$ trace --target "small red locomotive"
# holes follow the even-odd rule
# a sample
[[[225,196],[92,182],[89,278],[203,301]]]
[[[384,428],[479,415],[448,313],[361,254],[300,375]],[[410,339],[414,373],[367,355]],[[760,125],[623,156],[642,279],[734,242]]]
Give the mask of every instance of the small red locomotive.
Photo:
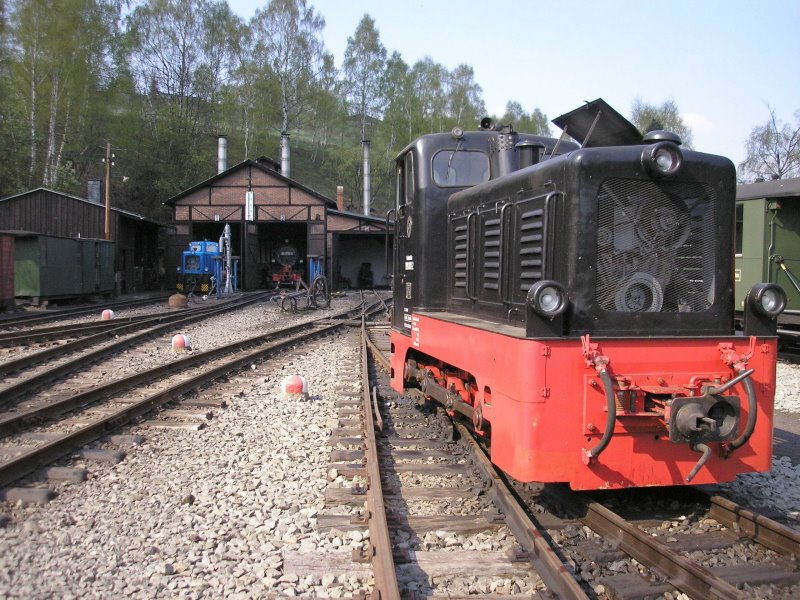
[[[288,243],[288,240],[285,244],[279,247],[274,256],[273,263],[272,282],[276,288],[282,285],[287,286],[293,286],[300,282],[302,278],[301,273],[297,270],[297,266],[300,262],[300,254],[297,248]]]
[[[658,130],[643,135],[602,100],[596,100],[553,121],[581,144],[520,133],[484,120],[480,131],[426,135],[409,144],[398,156],[392,331],[392,387],[423,401],[434,400],[470,420],[475,431],[486,438],[494,464],[519,481],[566,482],[576,490],[725,482],[744,472],[767,471],[771,465],[773,405],[777,346],[776,319],[787,303],[784,291],[775,284],[756,284],[746,296],[743,332],[735,332],[733,284],[735,209],[735,168],[727,158],[683,149],[676,135]]]

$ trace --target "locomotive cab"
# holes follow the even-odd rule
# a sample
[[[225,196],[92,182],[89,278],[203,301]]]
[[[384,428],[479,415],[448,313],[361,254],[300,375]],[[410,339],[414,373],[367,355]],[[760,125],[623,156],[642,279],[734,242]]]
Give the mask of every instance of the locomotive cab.
[[[733,252],[735,169],[727,158],[682,149],[675,135],[657,131],[645,136],[600,99],[554,120],[582,145],[515,133],[510,127],[424,136],[409,146],[399,158],[392,359],[392,386],[425,400],[433,399],[471,419],[475,432],[491,437],[491,460],[510,475],[523,481],[568,482],[575,490],[728,481],[740,472],[769,469],[776,353],[775,320],[785,304],[785,293],[772,283],[752,289],[747,304],[744,335],[735,334],[733,318]]]
[[[550,153],[556,148],[557,140],[541,136],[512,133],[509,127],[505,132],[486,130],[465,133],[458,127],[449,134],[432,134],[418,139],[401,152],[396,163],[396,223],[394,253],[394,303],[393,326],[408,333],[411,328],[411,314],[417,310],[434,311],[445,310],[447,301],[447,243],[448,199],[455,193],[500,177],[519,165],[519,154],[515,151],[513,161],[498,159],[497,147],[512,143]],[[578,146],[570,142],[561,144],[561,151],[575,150]]]

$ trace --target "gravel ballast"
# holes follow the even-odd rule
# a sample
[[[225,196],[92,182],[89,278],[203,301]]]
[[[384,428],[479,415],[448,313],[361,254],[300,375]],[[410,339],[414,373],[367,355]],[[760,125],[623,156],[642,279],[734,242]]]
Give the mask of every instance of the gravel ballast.
[[[299,348],[279,367],[258,365],[248,377],[234,377],[223,387],[205,389],[205,396],[221,391],[230,407],[217,413],[206,429],[198,431],[129,427],[124,433],[140,433],[146,438],[143,445],[124,448],[128,456],[117,465],[89,463],[90,480],[80,484],[57,484],[59,496],[46,506],[0,503],[0,511],[11,519],[0,531],[0,596],[14,598],[155,598],[250,598],[284,596],[349,597],[359,590],[370,590],[370,576],[332,572],[324,577],[284,573],[284,556],[298,552],[341,554],[364,546],[368,532],[319,532],[316,519],[323,512],[330,447],[327,439],[337,424],[338,379],[352,369],[343,365],[359,359],[346,334],[328,338],[311,352]],[[800,468],[787,459],[775,457],[772,473],[741,475],[736,482],[722,486],[746,502],[796,513],[800,507]],[[313,313],[288,316],[273,305],[260,305],[214,321],[194,325],[186,331],[197,351],[277,325],[321,315]],[[780,364],[776,409],[800,414],[800,366]],[[282,377],[297,372],[308,378],[310,397],[307,401],[282,397],[279,388]],[[153,345],[166,360],[174,354],[166,337]],[[350,297],[333,302],[336,310],[356,300]]]

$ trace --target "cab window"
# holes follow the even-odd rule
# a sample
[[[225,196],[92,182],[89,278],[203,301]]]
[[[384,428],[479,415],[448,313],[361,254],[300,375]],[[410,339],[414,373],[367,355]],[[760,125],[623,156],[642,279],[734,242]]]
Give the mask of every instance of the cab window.
[[[443,150],[436,153],[433,158],[433,177],[436,184],[441,187],[459,187],[472,186],[487,181],[489,177],[489,160],[487,155],[482,152],[458,150]]]

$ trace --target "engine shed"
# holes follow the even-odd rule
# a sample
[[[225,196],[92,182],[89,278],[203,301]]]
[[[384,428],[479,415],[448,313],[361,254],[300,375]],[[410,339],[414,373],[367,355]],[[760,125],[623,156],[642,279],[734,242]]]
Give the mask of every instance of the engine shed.
[[[293,279],[285,277],[287,268],[309,284],[309,261],[318,259],[333,288],[375,287],[387,285],[385,262],[386,227],[384,219],[348,212],[334,200],[282,174],[280,163],[265,157],[247,160],[226,169],[164,202],[173,209],[175,233],[169,238],[166,265],[169,287],[174,286],[180,255],[191,241],[218,239],[225,225],[230,225],[232,254],[239,259],[239,289],[254,290],[292,283]]]

